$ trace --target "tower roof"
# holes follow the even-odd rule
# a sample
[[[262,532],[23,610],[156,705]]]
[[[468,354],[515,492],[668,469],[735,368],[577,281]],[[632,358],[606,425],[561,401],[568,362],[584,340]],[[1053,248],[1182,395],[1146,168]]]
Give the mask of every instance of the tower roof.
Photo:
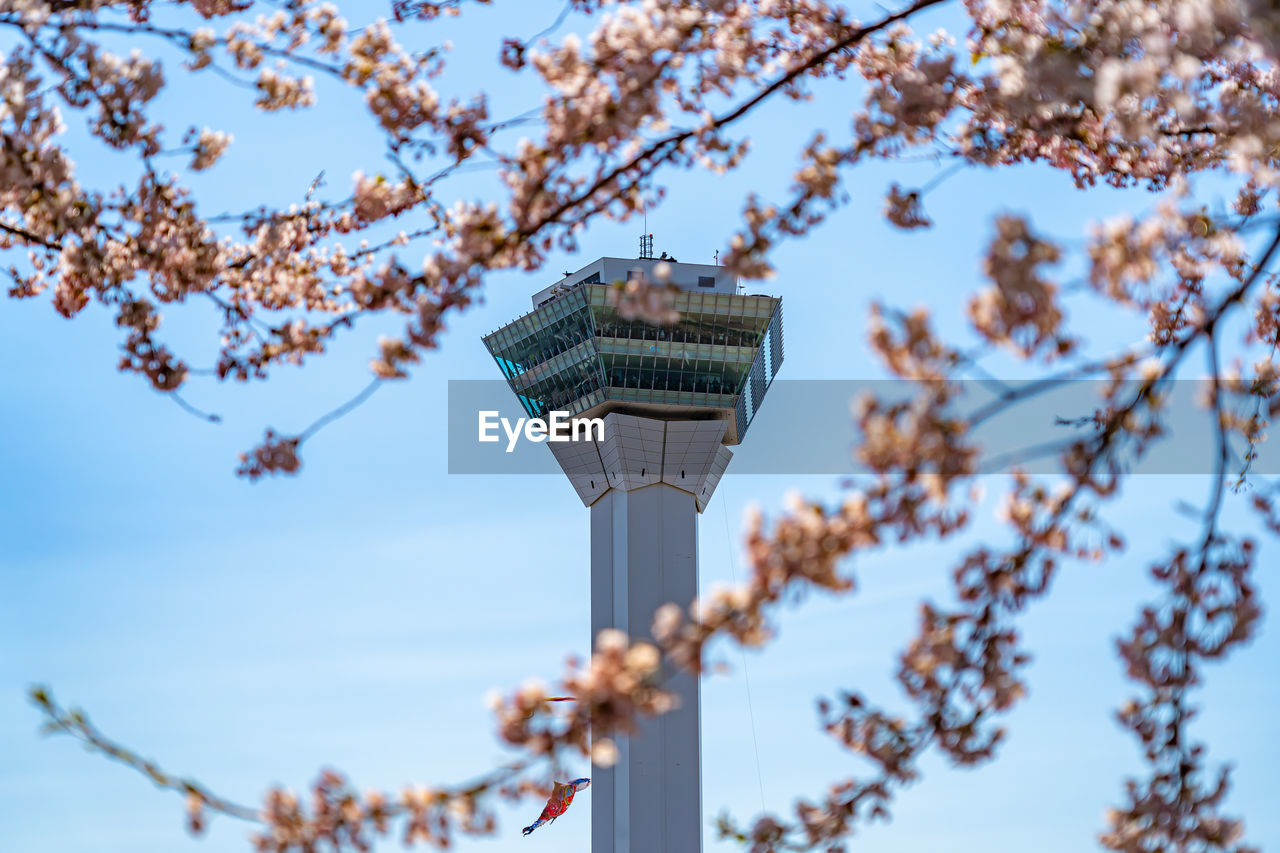
[[[609,257],[601,257],[572,273],[566,272],[561,279],[534,294],[531,300],[535,308],[563,295],[579,285],[624,282],[641,274],[650,280],[664,280],[657,272],[658,265],[665,265],[665,280],[682,290],[690,292],[737,293],[736,279],[724,266],[684,263],[666,257],[629,259]]]

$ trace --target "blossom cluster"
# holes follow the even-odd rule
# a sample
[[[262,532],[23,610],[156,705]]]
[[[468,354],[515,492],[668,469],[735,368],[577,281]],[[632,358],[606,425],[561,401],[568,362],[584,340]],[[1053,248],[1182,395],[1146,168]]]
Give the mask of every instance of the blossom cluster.
[[[633,641],[620,631],[608,628],[596,637],[596,651],[585,665],[573,659],[558,689],[575,700],[564,715],[553,714],[544,685],[530,681],[509,697],[494,696],[491,703],[498,725],[499,738],[536,756],[557,754],[568,748],[606,768],[616,762],[618,754],[614,739],[632,733],[642,718],[660,715],[677,707],[677,696],[661,687],[661,656],[656,646],[644,641]]]

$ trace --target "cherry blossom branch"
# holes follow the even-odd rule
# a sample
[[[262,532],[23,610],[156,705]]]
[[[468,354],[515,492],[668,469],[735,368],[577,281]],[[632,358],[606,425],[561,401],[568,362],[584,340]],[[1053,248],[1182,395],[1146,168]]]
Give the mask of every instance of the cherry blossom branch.
[[[546,795],[549,783],[525,777],[535,766],[546,765],[553,776],[561,770],[561,755],[567,750],[606,766],[618,758],[613,738],[632,734],[639,719],[665,713],[676,706],[673,697],[660,686],[664,679],[659,652],[647,642],[632,643],[619,631],[601,632],[596,651],[585,667],[572,659],[561,689],[576,698],[571,710],[558,712],[543,689],[531,684],[493,703],[503,741],[524,751],[527,757],[460,785],[444,788],[406,788],[394,803],[377,790],[360,797],[340,773],[324,770],[312,787],[312,804],[308,810],[288,790],[270,788],[259,812],[219,796],[195,782],[177,778],[106,737],[78,710],[63,711],[44,687],[33,687],[29,695],[45,717],[45,732],[69,734],[95,750],[144,774],[160,787],[187,795],[188,829],[195,834],[203,830],[206,810],[261,824],[262,832],[253,839],[258,850],[273,853],[306,853],[325,841],[336,850],[368,850],[368,833],[387,834],[390,820],[404,818],[404,844],[424,843],[447,848],[455,831],[480,836],[496,831],[496,816],[484,803],[494,795],[515,801],[531,794]]]
[[[67,711],[58,705],[47,687],[38,686],[30,689],[29,697],[45,718],[43,732],[66,734],[82,742],[91,750],[131,768],[148,777],[157,787],[181,793],[200,803],[201,807],[241,820],[257,822],[260,818],[256,810],[216,795],[195,781],[173,776],[151,761],[143,758],[110,739],[93,726],[83,712],[73,708]]]
[[[186,401],[177,391],[168,393],[167,397],[186,412],[196,418],[212,424],[220,424],[222,421],[222,417],[215,413],[209,413],[197,408]]]
[[[1264,275],[1280,243],[1279,228],[1246,277],[1219,301],[1200,326],[1168,347],[1172,352],[1156,374],[1145,379],[1122,406],[1107,412],[1094,439],[1073,442],[1065,459],[1071,481],[1064,494],[1032,489],[1020,475],[1011,502],[1024,508],[1009,511],[1022,540],[1018,548],[999,556],[982,549],[970,555],[956,571],[957,590],[964,607],[950,615],[925,607],[920,634],[903,658],[899,678],[922,713],[915,722],[892,718],[871,707],[857,693],[846,696],[844,713],[829,716],[830,706],[823,703],[824,726],[848,748],[872,760],[883,771],[868,782],[837,784],[823,806],[798,806],[799,825],[790,827],[767,814],[748,829],[738,827],[728,818],[721,819],[721,837],[735,837],[769,849],[806,849],[840,839],[850,832],[863,797],[874,791],[876,802],[868,817],[885,817],[890,788],[915,779],[914,759],[930,742],[942,745],[954,760],[967,763],[990,758],[1002,730],[980,737],[978,723],[991,712],[1004,711],[1023,694],[1015,672],[1025,658],[1010,648],[1012,632],[1005,621],[1047,592],[1055,563],[1051,554],[1087,556],[1090,550],[1071,543],[1065,524],[1086,491],[1102,498],[1115,493],[1114,480],[1098,479],[1097,473],[1116,444],[1129,436],[1132,416],[1176,370],[1192,342],[1203,338],[1212,343],[1216,327]],[[781,553],[801,561],[819,545],[825,562],[880,542],[864,497],[827,519],[807,507],[796,531],[787,520],[758,553],[769,573],[798,582],[806,577],[799,561],[782,572]],[[672,612],[660,618],[658,635],[679,660],[700,660],[706,641],[719,632],[744,640],[743,627],[761,624],[760,606],[779,599],[783,589],[757,581],[748,590],[726,593],[710,607],[701,604],[699,622],[682,625]],[[1216,540],[1213,525],[1221,504],[1223,481],[1215,484],[1201,560]],[[957,694],[969,697],[970,711],[949,720],[947,710]],[[906,366],[914,356],[905,352],[891,356],[891,363],[921,374],[926,369]],[[942,364],[955,364],[953,354],[937,349],[929,356]],[[1219,481],[1225,476],[1225,433],[1220,433]],[[980,673],[984,692],[976,695],[966,673]],[[952,636],[968,623],[974,633],[961,641]],[[805,840],[788,848],[785,839],[797,833]],[[1214,397],[1213,415],[1220,418],[1221,396]],[[935,673],[950,667],[950,682]],[[1112,533],[1110,547],[1119,547],[1120,540]],[[1210,352],[1217,383],[1216,352]],[[932,386],[945,400],[944,386]],[[914,318],[898,316],[904,326]],[[1138,433],[1139,446],[1148,439]]]
[[[165,41],[184,52],[190,52],[196,33],[177,28],[162,27],[142,22],[118,23],[85,17],[72,20],[50,20],[34,26],[23,18],[0,15],[0,25],[18,29],[28,34],[33,30],[52,30],[64,34],[75,29],[119,34],[132,36],[139,35],[151,36]],[[323,62],[292,50],[279,48],[263,42],[253,42],[254,47],[265,55],[284,60],[328,75],[345,82],[342,66]],[[220,36],[214,36],[205,43],[210,47],[228,47],[230,39]],[[239,82],[247,82],[232,78]]]
[[[647,163],[650,171],[662,160],[678,151],[683,143],[708,130],[724,129],[747,115],[757,106],[775,94],[796,82],[801,77],[824,64],[834,56],[857,45],[870,36],[923,10],[941,3],[946,0],[916,0],[911,5],[898,12],[886,15],[872,24],[854,29],[847,35],[826,48],[815,52],[802,62],[795,65],[758,90],[754,95],[717,117],[712,118],[701,128],[672,134],[650,144],[638,153],[599,177],[584,190],[555,207],[533,226],[528,226],[518,231],[518,236],[528,238],[546,225],[553,223],[625,174],[643,168]]]
[[[353,411],[370,398],[383,384],[385,380],[379,378],[371,381],[357,394],[349,401],[317,419],[310,425],[298,434],[297,438],[300,443],[306,440],[328,425]]]
[[[10,234],[31,243],[45,247],[53,251],[61,251],[62,247],[24,229],[0,221],[0,231]]]
[[[355,410],[370,398],[387,380],[381,377],[373,380],[351,399],[317,419],[302,431],[294,435],[281,434],[267,428],[263,442],[249,452],[240,455],[240,465],[236,473],[254,481],[265,475],[279,472],[296,474],[302,463],[297,451],[303,443],[326,426]]]
[[[357,796],[342,775],[330,770],[322,772],[312,788],[312,808],[306,810],[292,793],[276,787],[267,792],[262,809],[254,809],[221,796],[192,779],[176,777],[153,762],[114,741],[92,725],[82,710],[61,708],[45,687],[33,687],[28,695],[44,717],[43,732],[69,735],[89,748],[144,775],[159,788],[185,795],[188,829],[194,835],[204,831],[208,813],[219,814],[262,827],[254,842],[258,850],[274,853],[302,853],[325,840],[338,849],[367,850],[368,834],[387,835],[392,820],[402,819],[405,823],[403,839],[408,846],[418,842],[447,847],[454,828],[471,835],[491,834],[497,826],[493,815],[480,806],[480,799],[493,793],[512,799],[545,792],[546,783],[522,778],[541,760],[519,761],[454,787],[437,789],[407,788],[394,803],[379,791]]]

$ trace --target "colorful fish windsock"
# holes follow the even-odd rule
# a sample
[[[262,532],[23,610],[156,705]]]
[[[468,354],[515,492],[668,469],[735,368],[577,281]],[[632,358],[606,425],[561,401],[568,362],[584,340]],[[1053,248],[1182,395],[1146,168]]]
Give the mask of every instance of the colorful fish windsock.
[[[572,802],[576,792],[587,788],[590,784],[590,778],[579,778],[567,783],[554,782],[553,791],[538,819],[531,825],[523,829],[523,835],[527,836],[544,823],[552,822],[564,813]]]

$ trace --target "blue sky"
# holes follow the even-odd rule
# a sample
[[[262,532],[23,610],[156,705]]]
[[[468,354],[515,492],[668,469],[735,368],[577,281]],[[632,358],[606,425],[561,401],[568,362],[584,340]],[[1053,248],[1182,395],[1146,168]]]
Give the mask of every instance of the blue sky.
[[[579,256],[553,258],[542,275],[492,275],[482,305],[452,320],[441,349],[427,356],[410,381],[390,386],[306,444],[301,476],[250,484],[232,476],[237,454],[255,444],[266,424],[294,432],[363,387],[375,337],[395,322],[365,324],[304,370],[281,369],[265,384],[226,386],[195,380],[184,396],[224,420],[208,426],[114,368],[119,332],[96,306],[68,323],[43,300],[0,303],[0,664],[0,849],[22,853],[244,851],[246,826],[218,818],[202,841],[184,834],[180,799],[62,739],[42,740],[24,690],[44,682],[117,739],[234,799],[254,803],[270,783],[301,789],[326,765],[343,769],[360,788],[462,780],[503,761],[483,695],[561,673],[565,656],[588,651],[588,515],[563,477],[447,475],[444,417],[447,380],[497,377],[479,337],[526,310],[530,293],[600,255],[633,255],[639,223],[590,228]],[[996,763],[971,771],[926,759],[924,780],[898,797],[892,824],[867,831],[864,850],[1076,850],[1091,844],[1127,773],[1142,771],[1137,748],[1112,721],[1112,710],[1130,694],[1112,645],[1150,594],[1145,567],[1191,525],[1172,512],[1174,500],[1202,501],[1208,477],[1136,477],[1108,510],[1130,547],[1105,565],[1071,565],[1021,624],[1031,652],[1030,698],[1007,718],[1011,734]],[[1028,211],[1045,232],[1078,240],[1087,222],[1152,203],[1146,194],[1080,193],[1046,170],[965,171],[942,183],[925,201],[936,228],[909,234],[891,229],[879,215],[887,183],[924,184],[938,169],[928,162],[855,171],[849,182],[852,203],[811,236],[778,249],[778,278],[762,288],[785,297],[786,379],[863,379],[883,376],[862,341],[870,302],[929,306],[945,331],[964,335],[963,303],[979,279],[979,253],[998,211]],[[873,554],[850,562],[860,592],[841,599],[812,596],[778,615],[779,641],[746,659],[752,702],[737,649],[721,650],[735,671],[703,683],[703,801],[708,823],[722,808],[746,818],[764,805],[778,812],[860,768],[817,730],[813,699],[848,686],[900,708],[892,673],[922,596],[945,600],[955,544]],[[374,133],[344,118],[353,96],[321,85],[322,108],[298,116],[253,117],[240,93],[202,77],[163,96],[171,127],[208,124],[237,134],[224,167],[193,181],[209,211],[295,199],[323,168],[334,198],[345,194],[351,172],[384,168]],[[795,154],[815,128],[844,133],[853,87],[824,82],[812,104],[775,104],[743,126],[754,147],[746,168],[732,175],[668,174],[668,203],[648,218],[657,251],[704,263],[726,242],[747,191],[781,200]],[[1254,643],[1211,671],[1194,734],[1237,769],[1227,811],[1246,815],[1248,839],[1265,847],[1280,843],[1280,819],[1268,794],[1280,786],[1280,688],[1273,674],[1280,641],[1270,620]],[[493,66],[502,35],[532,35],[554,20],[559,3],[504,3],[437,26],[457,47],[450,82],[495,93],[495,116],[522,113],[537,97]],[[731,469],[700,521],[701,587],[743,575],[736,534],[748,503],[776,513],[787,490],[837,499],[835,477],[734,476]],[[465,842],[462,849],[587,849],[590,791],[555,826],[518,839],[538,804],[503,810],[499,837]],[[1094,350],[1129,341],[1141,324],[1076,299],[1067,306]],[[196,362],[211,360],[214,317],[198,307],[165,316],[171,339]],[[108,181],[121,163],[82,145],[81,178]],[[1276,598],[1275,545],[1265,543],[1257,576],[1264,603]],[[466,198],[492,193],[491,176],[477,171],[452,185]],[[1230,499],[1228,527],[1253,530],[1239,497]],[[974,529],[1001,542],[989,499]],[[996,358],[993,371],[1024,376],[1027,368]],[[79,144],[83,123],[71,116],[68,135]],[[764,404],[760,419],[790,418]]]

